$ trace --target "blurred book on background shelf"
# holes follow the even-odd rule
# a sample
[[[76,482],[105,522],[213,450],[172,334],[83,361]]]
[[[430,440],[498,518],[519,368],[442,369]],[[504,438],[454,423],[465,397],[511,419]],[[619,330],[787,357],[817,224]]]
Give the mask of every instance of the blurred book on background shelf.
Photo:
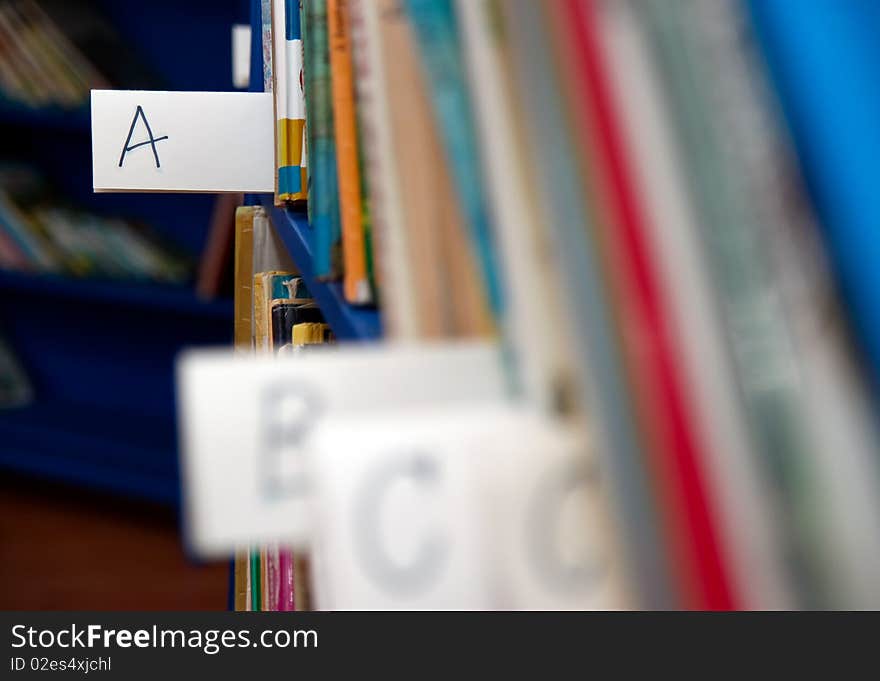
[[[19,407],[29,404],[33,398],[33,388],[23,367],[9,344],[4,337],[0,335],[0,409]]]
[[[26,165],[0,165],[0,267],[9,270],[84,278],[98,278],[180,284],[190,281],[193,275],[194,264],[190,258],[143,223],[123,218],[98,215],[63,202],[39,173]]]
[[[90,90],[117,87],[136,89],[156,89],[161,83],[156,74],[141,61],[94,5],[86,0],[1,0],[0,5],[0,102],[33,109],[56,108],[71,110],[87,106]]]

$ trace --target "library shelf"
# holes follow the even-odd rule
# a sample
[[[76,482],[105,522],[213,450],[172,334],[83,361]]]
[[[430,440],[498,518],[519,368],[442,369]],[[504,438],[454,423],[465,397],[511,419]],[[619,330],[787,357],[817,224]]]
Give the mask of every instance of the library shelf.
[[[313,273],[310,240],[310,229],[305,212],[274,206],[272,195],[264,195],[260,200],[271,217],[272,223],[285,245],[305,282],[337,339],[349,341],[354,340],[378,340],[382,334],[381,320],[378,311],[373,307],[353,306],[345,300],[341,284],[337,282],[323,282],[316,279]]]
[[[71,402],[39,400],[30,405],[0,410],[0,467],[17,472],[84,486],[94,489],[172,505],[180,504],[174,426],[170,420],[145,418],[138,414]]]
[[[207,300],[198,297],[189,287],[123,280],[73,278],[55,275],[0,271],[0,291],[40,295],[87,303],[106,303],[131,306],[133,310],[148,308],[196,317],[233,319],[233,305],[231,300]]]

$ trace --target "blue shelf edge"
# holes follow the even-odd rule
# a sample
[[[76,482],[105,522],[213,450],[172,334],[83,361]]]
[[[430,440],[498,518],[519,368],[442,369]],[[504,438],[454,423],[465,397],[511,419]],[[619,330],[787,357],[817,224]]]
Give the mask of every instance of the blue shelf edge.
[[[309,233],[310,229],[304,212],[274,206],[272,196],[264,195],[261,199],[279,236],[284,243],[334,334],[338,340],[376,340],[382,337],[382,328],[379,312],[374,308],[353,306],[345,300],[341,284],[337,282],[324,282],[316,280],[313,273]]]
[[[104,410],[38,399],[34,404],[0,411],[0,469],[42,477],[112,493],[135,497],[171,506],[178,506],[180,502],[179,482],[176,467],[177,455],[173,444],[155,436],[157,426],[166,431],[168,427],[146,417],[132,416],[120,419],[120,415]],[[125,437],[133,431],[156,441],[132,443]],[[52,417],[60,413],[67,417],[57,424]]]
[[[202,300],[189,288],[151,283],[100,279],[79,279],[53,275],[0,271],[0,290],[17,291],[28,294],[37,294],[57,296],[85,301],[132,305],[139,309],[150,308],[160,311],[174,312],[194,316],[210,317],[233,320],[233,304],[231,300]]]
[[[37,127],[74,132],[85,133],[90,131],[90,113],[88,104],[74,109],[65,109],[58,107],[51,107],[35,108],[4,101],[0,105],[0,124]]]

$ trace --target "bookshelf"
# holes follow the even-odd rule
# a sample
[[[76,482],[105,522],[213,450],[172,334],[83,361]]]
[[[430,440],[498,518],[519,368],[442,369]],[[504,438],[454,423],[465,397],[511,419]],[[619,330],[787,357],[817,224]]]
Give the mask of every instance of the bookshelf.
[[[313,272],[312,263],[310,228],[304,211],[275,206],[271,195],[251,195],[246,198],[250,204],[260,204],[265,207],[274,227],[287,249],[337,339],[345,341],[361,341],[376,340],[382,336],[381,317],[375,308],[353,306],[345,301],[340,282],[323,282],[316,279]],[[250,0],[249,12],[252,37],[251,48],[250,91],[263,91],[262,53],[260,37],[262,30],[260,0]]]
[[[313,276],[309,226],[304,212],[274,206],[271,195],[260,199],[271,216],[272,223],[288,250],[301,275],[319,306],[326,320],[339,340],[374,340],[381,337],[381,325],[378,311],[374,308],[352,306],[345,301],[340,282],[320,282]]]
[[[201,300],[190,287],[94,279],[69,279],[56,276],[0,272],[0,327],[34,386],[35,400],[27,407],[0,410],[0,468],[173,505],[179,501],[174,381],[174,362],[181,349],[194,346],[228,346],[232,337],[232,300]],[[198,259],[207,235],[214,197],[205,195],[96,194],[92,193],[90,115],[87,106],[67,111],[56,106],[36,110],[0,100],[0,158],[25,161],[45,175],[64,197],[97,214],[122,215],[144,221]],[[231,25],[248,20],[248,0],[193,0],[187,3],[165,0],[143,3],[97,0],[96,4],[115,29],[170,90],[231,90]]]
[[[228,300],[205,300],[198,297],[190,288],[168,285],[94,279],[75,279],[52,275],[37,275],[0,271],[0,290],[10,295],[27,294],[50,296],[53,300],[63,299],[72,304],[115,303],[138,308],[147,308],[183,314],[197,318],[214,318],[226,320],[232,317],[232,302]]]

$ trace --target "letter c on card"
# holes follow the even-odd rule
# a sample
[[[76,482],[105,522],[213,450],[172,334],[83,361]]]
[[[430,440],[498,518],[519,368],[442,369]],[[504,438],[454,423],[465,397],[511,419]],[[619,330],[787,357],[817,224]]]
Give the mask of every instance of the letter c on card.
[[[388,460],[365,477],[354,498],[354,515],[353,522],[355,549],[364,573],[378,586],[393,596],[402,597],[414,596],[430,587],[442,572],[444,559],[447,554],[447,546],[441,534],[433,533],[423,539],[415,558],[406,565],[397,564],[389,555],[380,538],[381,512],[384,500],[393,484],[407,479],[425,488],[431,488],[441,483],[441,474],[433,458],[424,453],[412,452]]]
[[[601,560],[596,556],[587,556],[578,561],[566,562],[559,549],[557,538],[558,533],[553,531],[559,524],[566,499],[578,490],[594,485],[597,473],[594,467],[579,457],[570,457],[545,471],[536,483],[527,508],[526,525],[527,541],[526,545],[527,557],[537,575],[548,588],[563,595],[573,595],[581,591],[597,579],[603,571]]]

